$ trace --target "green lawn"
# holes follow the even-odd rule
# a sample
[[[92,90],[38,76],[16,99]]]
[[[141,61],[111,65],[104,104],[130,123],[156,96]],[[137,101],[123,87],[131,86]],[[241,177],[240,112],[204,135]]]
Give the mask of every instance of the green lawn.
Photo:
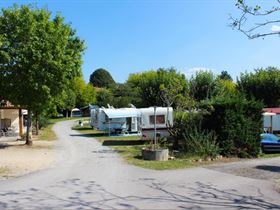
[[[195,164],[195,162],[192,162],[191,159],[179,159],[164,161],[151,161],[143,160],[141,156],[141,150],[145,145],[137,145],[133,146],[119,146],[113,147],[128,163],[141,167],[150,169],[161,170],[176,169],[193,167]]]
[[[267,158],[280,157],[280,153],[270,153],[266,154],[262,153],[260,155],[261,158]]]

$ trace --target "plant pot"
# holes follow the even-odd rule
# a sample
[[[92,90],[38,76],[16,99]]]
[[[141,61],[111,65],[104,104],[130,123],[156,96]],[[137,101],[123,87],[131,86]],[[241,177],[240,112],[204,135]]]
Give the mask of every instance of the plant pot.
[[[167,161],[169,156],[169,150],[167,149],[156,149],[156,150],[144,148],[142,150],[142,157],[144,160],[148,160],[163,161]]]

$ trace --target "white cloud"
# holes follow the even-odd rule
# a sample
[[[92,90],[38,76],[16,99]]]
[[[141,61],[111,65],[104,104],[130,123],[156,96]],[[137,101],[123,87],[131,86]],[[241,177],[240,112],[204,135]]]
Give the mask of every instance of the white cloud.
[[[197,71],[209,71],[216,72],[212,69],[203,67],[192,67],[194,68],[190,68],[181,72],[184,74],[185,74],[186,78],[189,78],[187,79],[191,78],[191,76],[195,75]]]
[[[274,32],[280,32],[280,26],[278,25],[274,25],[271,27],[271,31]]]

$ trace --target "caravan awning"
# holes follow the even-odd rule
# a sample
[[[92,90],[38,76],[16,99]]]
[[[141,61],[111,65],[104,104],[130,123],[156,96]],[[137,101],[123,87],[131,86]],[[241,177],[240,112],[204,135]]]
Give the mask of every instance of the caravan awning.
[[[130,108],[126,108],[128,109],[105,109],[103,110],[108,117],[108,118],[112,119],[115,118],[122,118],[137,117],[141,117],[141,112],[136,109]]]

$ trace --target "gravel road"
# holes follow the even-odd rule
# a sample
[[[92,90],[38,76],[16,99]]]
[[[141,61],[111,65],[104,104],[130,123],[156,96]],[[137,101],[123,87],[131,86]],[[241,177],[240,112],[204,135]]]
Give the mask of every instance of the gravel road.
[[[211,165],[206,168],[210,169],[218,171],[245,177],[254,178],[252,179],[268,180],[275,183],[275,188],[279,193],[280,191],[280,157],[277,157],[273,158],[263,158],[251,160],[247,160],[236,162],[224,164]]]
[[[66,121],[55,124],[54,129],[59,138],[56,147],[59,161],[51,168],[10,180],[0,181],[0,209],[99,209],[172,209],[191,208],[198,209],[203,208],[210,209],[217,208],[222,209],[226,208],[235,209],[280,209],[280,196],[274,189],[273,182],[233,175],[208,168],[198,168],[167,171],[157,171],[144,169],[126,164],[116,153],[93,139],[78,133],[70,129],[73,121]]]

